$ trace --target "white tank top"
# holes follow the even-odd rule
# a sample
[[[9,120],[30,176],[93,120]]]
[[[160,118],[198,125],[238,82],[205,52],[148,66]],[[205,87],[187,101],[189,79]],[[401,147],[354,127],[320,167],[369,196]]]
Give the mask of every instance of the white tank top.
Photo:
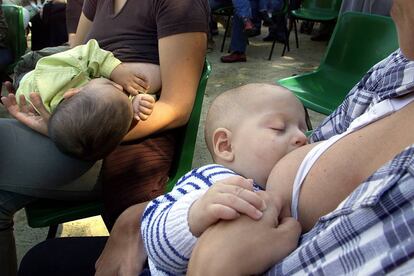
[[[293,185],[291,209],[292,218],[298,219],[298,212],[299,196],[302,184],[305,178],[316,161],[324,152],[340,139],[349,134],[359,129],[393,113],[399,110],[414,100],[414,94],[403,98],[397,98],[387,99],[374,105],[365,113],[353,121],[345,132],[334,136],[320,143],[310,150],[303,160],[297,172]]]

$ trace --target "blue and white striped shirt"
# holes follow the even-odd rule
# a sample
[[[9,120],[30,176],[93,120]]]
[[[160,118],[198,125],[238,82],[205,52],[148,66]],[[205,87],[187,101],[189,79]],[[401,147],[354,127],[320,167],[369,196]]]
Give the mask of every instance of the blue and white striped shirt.
[[[366,275],[391,273],[397,275],[405,275],[414,273],[414,140],[413,145],[407,148],[393,159],[379,169],[346,198],[335,210],[319,219],[318,223],[306,234],[302,235],[299,247],[281,262],[273,267],[267,275],[341,275],[345,274],[360,275]],[[364,77],[350,92],[339,108],[331,115],[314,132],[310,140],[315,141],[325,140],[334,135],[344,132],[352,121],[366,111],[374,103],[380,102],[385,99],[402,96],[414,92],[414,62],[408,60],[398,50],[372,68]]]
[[[190,256],[197,240],[197,238],[190,232],[187,219],[189,209],[195,200],[199,198],[216,182],[237,174],[231,170],[216,164],[211,164],[191,171],[182,177],[177,183],[172,191],[151,201],[144,212],[141,224],[141,230],[144,243],[147,252],[150,269],[152,275],[185,275]],[[257,185],[253,185],[255,190],[261,189]]]

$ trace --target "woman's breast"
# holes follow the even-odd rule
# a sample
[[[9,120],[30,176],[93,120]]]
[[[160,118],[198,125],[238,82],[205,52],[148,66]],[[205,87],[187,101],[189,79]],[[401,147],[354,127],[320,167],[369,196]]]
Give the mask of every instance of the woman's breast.
[[[161,81],[160,66],[156,64],[139,62],[127,62],[123,64],[127,66],[128,66],[129,69],[142,79],[146,80],[150,87],[148,93],[150,94],[154,94],[160,91],[161,87]]]
[[[299,219],[304,230],[310,229],[320,217],[334,210],[345,199],[363,182],[385,164],[392,159],[406,147],[414,144],[414,132],[406,130],[411,129],[414,116],[414,102],[388,116],[367,125],[341,138],[323,152],[310,169],[302,184],[299,197]],[[293,152],[292,156],[285,160],[287,167],[293,167],[286,173],[290,183],[285,184],[291,187],[298,168],[304,157],[309,151],[311,147],[306,147],[297,152]],[[290,199],[292,189],[290,187],[290,194],[286,196]]]
[[[284,202],[284,216],[290,216],[290,208],[292,195],[293,185],[296,176],[299,168],[303,161],[307,155],[314,147],[321,142],[317,142],[303,146],[291,152],[284,157],[275,165],[270,174],[267,182],[266,191],[271,193],[275,193],[280,196],[281,196]]]

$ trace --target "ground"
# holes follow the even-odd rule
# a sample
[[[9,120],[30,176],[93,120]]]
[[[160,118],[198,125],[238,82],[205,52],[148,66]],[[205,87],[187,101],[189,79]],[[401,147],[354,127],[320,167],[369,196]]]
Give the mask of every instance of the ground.
[[[296,48],[294,44],[294,36],[292,35],[290,40],[291,44],[291,51],[286,53],[284,57],[280,56],[283,48],[283,44],[276,44],[271,62],[267,60],[270,51],[271,43],[262,41],[262,38],[267,35],[267,31],[264,27],[260,36],[250,39],[250,44],[247,51],[247,62],[243,63],[224,64],[220,62],[220,47],[224,30],[220,27],[220,35],[213,37],[216,42],[216,46],[214,50],[208,54],[207,59],[212,63],[212,72],[209,78],[205,94],[196,147],[194,155],[193,168],[212,162],[204,144],[203,133],[203,128],[206,111],[211,101],[215,96],[228,89],[241,85],[254,82],[273,83],[279,79],[306,72],[313,70],[317,67],[327,46],[327,42],[313,42],[308,35],[299,35],[300,48]],[[15,231],[19,262],[25,252],[35,245],[46,238],[47,228],[34,229],[27,226],[24,211],[19,211],[15,217]],[[109,235],[99,216],[87,219],[66,223],[59,229],[59,236],[74,236]],[[323,119],[322,115],[310,112],[311,119],[314,126]],[[0,116],[6,116],[6,115],[0,104]],[[226,50],[231,39],[227,38]]]

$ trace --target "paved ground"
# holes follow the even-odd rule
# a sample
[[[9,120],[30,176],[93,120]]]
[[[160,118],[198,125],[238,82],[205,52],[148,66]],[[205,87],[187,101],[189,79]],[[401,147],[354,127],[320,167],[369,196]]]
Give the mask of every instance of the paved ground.
[[[224,30],[220,29],[220,35],[215,37],[216,45],[215,50],[208,54],[208,59],[212,64],[213,69],[207,87],[205,96],[196,149],[194,157],[193,166],[196,167],[207,163],[211,160],[204,144],[203,133],[202,128],[206,111],[212,99],[220,93],[230,88],[244,84],[254,82],[274,83],[278,79],[313,70],[318,65],[326,46],[326,42],[314,42],[306,35],[300,35],[300,49],[293,47],[284,57],[280,57],[283,45],[277,44],[271,61],[266,60],[269,54],[271,44],[267,42],[262,42],[262,38],[267,34],[267,30],[262,29],[262,35],[251,39],[248,49],[248,60],[246,63],[224,64],[219,62],[219,57],[223,54],[219,52],[223,31]],[[15,229],[19,260],[29,248],[41,241],[46,237],[47,229],[33,229],[27,226],[24,211],[20,211],[15,217]],[[61,236],[73,236],[104,235],[108,234],[99,217],[95,217],[64,224],[59,231]],[[316,125],[324,117],[318,114],[310,113],[314,125]],[[0,106],[0,116],[6,116],[4,112]],[[293,35],[291,39],[291,44],[294,44]],[[231,39],[227,39],[228,44]]]

